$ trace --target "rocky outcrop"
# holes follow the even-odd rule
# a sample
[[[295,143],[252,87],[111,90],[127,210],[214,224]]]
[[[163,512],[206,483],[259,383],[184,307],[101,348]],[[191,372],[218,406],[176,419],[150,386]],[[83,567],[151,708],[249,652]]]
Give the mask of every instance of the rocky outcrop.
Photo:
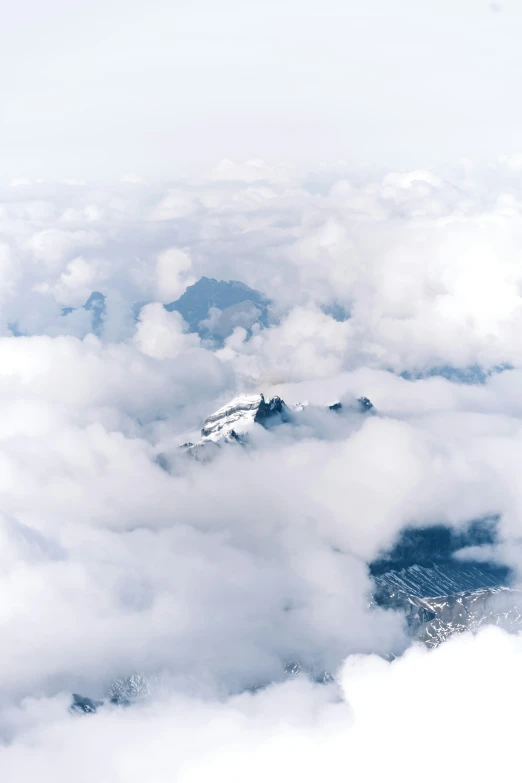
[[[519,632],[522,628],[522,595],[520,591],[505,587],[497,587],[452,595],[432,598],[421,598],[409,596],[405,609],[411,631],[415,638],[429,647],[435,647],[454,634],[466,631],[475,631],[486,625],[496,625],[510,632]]]
[[[280,397],[274,397],[266,401],[263,394],[252,395],[244,394],[235,398],[207,418],[203,424],[201,432],[203,441],[207,439],[216,442],[220,440],[236,440],[247,433],[255,423],[267,426],[277,419],[281,421],[290,420],[290,411]]]

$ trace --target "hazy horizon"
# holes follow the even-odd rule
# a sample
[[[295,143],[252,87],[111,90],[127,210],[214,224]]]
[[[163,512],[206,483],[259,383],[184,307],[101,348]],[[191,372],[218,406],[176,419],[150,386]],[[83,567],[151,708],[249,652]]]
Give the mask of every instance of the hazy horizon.
[[[393,2],[344,0],[259,2],[196,0],[186,2],[99,0],[74,2],[24,0],[6,8],[0,38],[0,82],[3,98],[0,137],[0,179],[19,177],[113,179],[129,173],[148,178],[170,178],[205,168],[227,157],[239,161],[254,158],[312,166],[322,161],[378,164],[388,168],[415,168],[463,158],[492,158],[522,150],[522,110],[516,98],[521,61],[522,7],[512,0],[494,4],[485,0],[434,0]]]

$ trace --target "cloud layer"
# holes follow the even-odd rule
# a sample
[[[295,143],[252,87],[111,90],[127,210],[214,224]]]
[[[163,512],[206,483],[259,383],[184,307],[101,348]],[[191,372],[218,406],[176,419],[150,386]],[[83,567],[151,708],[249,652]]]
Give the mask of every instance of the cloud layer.
[[[520,364],[518,341],[521,284],[519,250],[521,204],[517,188],[521,162],[513,156],[488,167],[459,166],[445,172],[423,171],[377,175],[369,169],[302,172],[274,167],[255,161],[240,167],[228,162],[209,176],[160,186],[128,181],[108,189],[79,184],[20,184],[3,190],[0,222],[3,332],[15,327],[21,334],[71,334],[83,338],[91,324],[78,309],[63,318],[61,307],[80,307],[94,289],[108,295],[104,338],[111,342],[130,337],[133,330],[132,305],[138,302],[170,302],[200,276],[240,280],[272,297],[282,325],[247,344],[239,328],[221,358],[233,363],[243,382],[267,383],[290,361],[284,379],[299,380],[364,365],[415,373],[437,365],[494,367]],[[340,307],[352,317],[343,323],[324,314]]]
[[[146,779],[161,783],[177,779],[182,783],[199,783],[212,777],[239,783],[246,778],[261,783],[269,779],[284,780],[293,775],[306,782],[321,778],[334,782],[353,777],[377,781],[387,776],[407,783],[417,780],[420,772],[429,783],[440,780],[441,769],[454,778],[470,776],[479,782],[490,780],[492,775],[510,776],[517,765],[517,716],[521,696],[518,684],[521,654],[521,640],[494,629],[481,632],[476,638],[467,635],[450,641],[431,653],[417,647],[390,664],[374,656],[348,658],[340,672],[337,685],[321,686],[302,680],[272,686],[256,694],[244,694],[222,701],[205,701],[178,695],[130,710],[110,709],[82,720],[66,714],[65,700],[58,697],[50,702],[31,698],[7,715],[8,727],[16,737],[2,752],[4,767],[13,783],[20,783],[37,774],[40,780],[67,780],[72,768],[80,781],[94,778],[104,783],[120,778],[133,783]]]
[[[130,180],[106,187],[77,183],[16,183],[0,191],[0,597],[0,773],[14,783],[34,777],[62,783],[76,766],[78,780],[244,780],[379,777],[401,765],[401,779],[422,769],[437,731],[484,750],[464,756],[470,776],[486,780],[504,736],[501,766],[511,760],[512,722],[520,640],[496,630],[452,641],[433,652],[409,649],[402,614],[373,607],[367,563],[392,544],[403,527],[443,523],[459,528],[485,515],[499,515],[500,543],[486,554],[520,571],[522,371],[519,336],[522,307],[520,161],[514,157],[486,167],[463,164],[448,171],[384,172],[343,169],[300,172],[253,161],[241,166],[227,161],[203,178],[159,185]],[[291,404],[307,400],[320,406],[366,394],[377,411],[370,417],[345,407],[340,414],[311,405],[297,419],[269,432],[255,426],[249,448],[223,448],[210,463],[192,460],[177,447],[196,436],[204,418],[239,390],[278,394]],[[238,326],[219,348],[190,332],[180,315],[163,307],[200,276],[240,280],[271,297],[275,322],[268,328]],[[152,697],[128,708],[106,706],[96,715],[80,717],[69,714],[72,691],[102,699],[116,679],[143,674],[154,684]],[[106,295],[106,311],[94,335],[92,311],[82,307],[94,290]],[[487,714],[501,717],[493,729],[481,720]],[[452,770],[464,770],[464,757],[454,757]],[[464,383],[471,367],[481,383]],[[335,682],[321,683],[326,672],[339,674]],[[288,679],[292,666],[309,674]],[[168,471],[157,455],[168,455]]]

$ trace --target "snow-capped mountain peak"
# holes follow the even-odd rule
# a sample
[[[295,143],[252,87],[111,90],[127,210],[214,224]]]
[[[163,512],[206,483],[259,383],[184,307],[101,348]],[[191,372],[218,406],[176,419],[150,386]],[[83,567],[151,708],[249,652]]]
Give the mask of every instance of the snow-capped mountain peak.
[[[284,402],[276,396],[266,400],[263,394],[241,394],[230,401],[208,417],[204,422],[201,432],[202,437],[198,444],[203,444],[207,442],[213,442],[239,440],[257,423],[265,426],[276,417],[286,420],[288,411]]]

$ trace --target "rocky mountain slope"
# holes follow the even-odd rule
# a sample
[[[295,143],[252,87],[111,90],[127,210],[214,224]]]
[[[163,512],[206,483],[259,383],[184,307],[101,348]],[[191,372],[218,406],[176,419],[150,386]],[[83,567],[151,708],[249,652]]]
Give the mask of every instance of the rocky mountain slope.
[[[239,326],[245,328],[249,334],[255,322],[262,327],[268,326],[272,320],[270,309],[270,300],[263,294],[238,281],[226,281],[203,277],[194,284],[188,287],[179,299],[165,306],[166,311],[178,311],[187,324],[189,332],[196,332],[203,338],[219,344]]]
[[[205,421],[201,431],[202,441],[209,440],[213,442],[235,440],[239,439],[246,434],[253,424],[259,423],[263,426],[268,426],[277,420],[284,421],[290,421],[290,410],[282,400],[276,396],[266,401],[263,394],[250,395],[244,394],[238,396],[209,416]]]
[[[458,558],[458,553],[468,548],[496,543],[496,518],[473,521],[465,530],[458,533],[445,526],[404,530],[392,550],[373,562],[369,566],[375,585],[375,600],[378,605],[404,611],[411,636],[431,647],[438,645],[454,633],[466,630],[475,630],[486,624],[502,625],[510,630],[522,629],[521,593],[509,587],[513,576],[508,568],[495,563]]]

